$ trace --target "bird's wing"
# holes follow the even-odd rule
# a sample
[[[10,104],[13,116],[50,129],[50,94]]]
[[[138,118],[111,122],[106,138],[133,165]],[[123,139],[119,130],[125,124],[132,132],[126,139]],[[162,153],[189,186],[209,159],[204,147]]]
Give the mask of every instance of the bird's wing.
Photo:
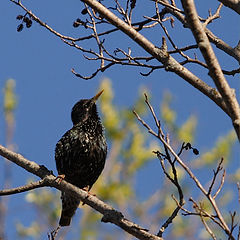
[[[84,158],[88,153],[86,148],[87,146],[86,141],[86,137],[85,137],[83,132],[79,131],[80,130],[75,127],[73,127],[73,128],[66,132],[58,142],[56,145],[55,152],[55,158],[57,169],[59,174],[71,175],[71,170],[74,166],[76,162],[76,158],[79,163],[79,159]]]

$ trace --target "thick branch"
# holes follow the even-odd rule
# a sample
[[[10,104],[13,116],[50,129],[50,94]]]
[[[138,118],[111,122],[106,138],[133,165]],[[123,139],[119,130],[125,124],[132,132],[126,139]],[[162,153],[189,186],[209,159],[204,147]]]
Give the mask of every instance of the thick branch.
[[[230,8],[239,14],[240,14],[240,1],[238,0],[217,0],[219,1],[225,5],[225,6]]]
[[[198,45],[201,52],[208,66],[209,74],[213,80],[216,86],[229,110],[230,116],[237,135],[240,142],[240,110],[238,102],[232,90],[229,86],[224,76],[221,68],[216,57],[211,45],[205,32],[204,28],[202,24],[199,20],[197,12],[193,0],[181,0],[186,15],[186,19],[190,27]]]
[[[26,170],[43,179],[47,186],[53,187],[61,191],[64,191],[69,193],[73,196],[80,199],[82,201],[99,212],[103,215],[102,222],[110,222],[118,226],[127,232],[139,239],[144,240],[160,240],[163,239],[159,237],[150,233],[145,229],[125,218],[122,213],[116,210],[109,205],[100,200],[93,195],[89,195],[86,191],[82,190],[71,184],[63,180],[59,183],[54,175],[44,166],[40,166],[36,163],[28,160],[21,155],[13,152],[0,145],[0,155],[13,162]]]

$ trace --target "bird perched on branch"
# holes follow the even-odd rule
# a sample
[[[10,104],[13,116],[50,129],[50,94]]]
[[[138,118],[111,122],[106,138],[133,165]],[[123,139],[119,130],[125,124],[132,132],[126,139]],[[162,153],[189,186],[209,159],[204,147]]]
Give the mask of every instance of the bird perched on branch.
[[[71,117],[73,123],[73,127],[63,135],[56,145],[55,154],[55,158],[58,174],[64,177],[64,180],[82,189],[89,191],[98,178],[104,168],[107,150],[106,140],[103,131],[103,127],[99,118],[96,105],[95,103],[104,90],[102,90],[90,99],[83,99],[77,102],[72,108]],[[60,226],[66,226],[70,225],[71,220],[80,202],[81,201],[64,192],[62,192],[62,211],[59,223]]]

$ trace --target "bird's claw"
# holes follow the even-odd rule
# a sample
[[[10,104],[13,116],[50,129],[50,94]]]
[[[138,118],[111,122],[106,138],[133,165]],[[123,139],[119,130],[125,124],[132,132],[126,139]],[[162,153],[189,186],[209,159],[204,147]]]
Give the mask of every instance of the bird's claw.
[[[58,175],[55,180],[56,180],[56,181],[59,185],[62,181],[63,179],[64,181],[65,175],[63,174],[59,175]]]
[[[88,195],[85,199],[86,199],[90,196],[96,196],[96,194],[90,193],[90,187],[88,186],[85,187],[81,189],[85,191],[86,191]],[[85,205],[84,201],[83,203],[82,201],[82,206]]]

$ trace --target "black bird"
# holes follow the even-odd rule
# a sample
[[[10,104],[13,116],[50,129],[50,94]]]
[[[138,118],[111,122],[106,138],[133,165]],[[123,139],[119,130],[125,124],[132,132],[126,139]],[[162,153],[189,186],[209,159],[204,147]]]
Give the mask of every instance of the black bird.
[[[103,131],[103,127],[99,118],[96,105],[95,103],[104,90],[102,90],[90,99],[83,99],[77,102],[72,109],[71,116],[73,127],[63,135],[56,145],[55,154],[55,158],[57,169],[59,175],[64,175],[64,180],[82,189],[86,189],[89,191],[98,178],[104,168],[107,150],[106,140]],[[71,220],[80,202],[80,200],[74,198],[70,195],[62,191],[62,211],[59,223],[60,226],[66,226],[70,225]]]

